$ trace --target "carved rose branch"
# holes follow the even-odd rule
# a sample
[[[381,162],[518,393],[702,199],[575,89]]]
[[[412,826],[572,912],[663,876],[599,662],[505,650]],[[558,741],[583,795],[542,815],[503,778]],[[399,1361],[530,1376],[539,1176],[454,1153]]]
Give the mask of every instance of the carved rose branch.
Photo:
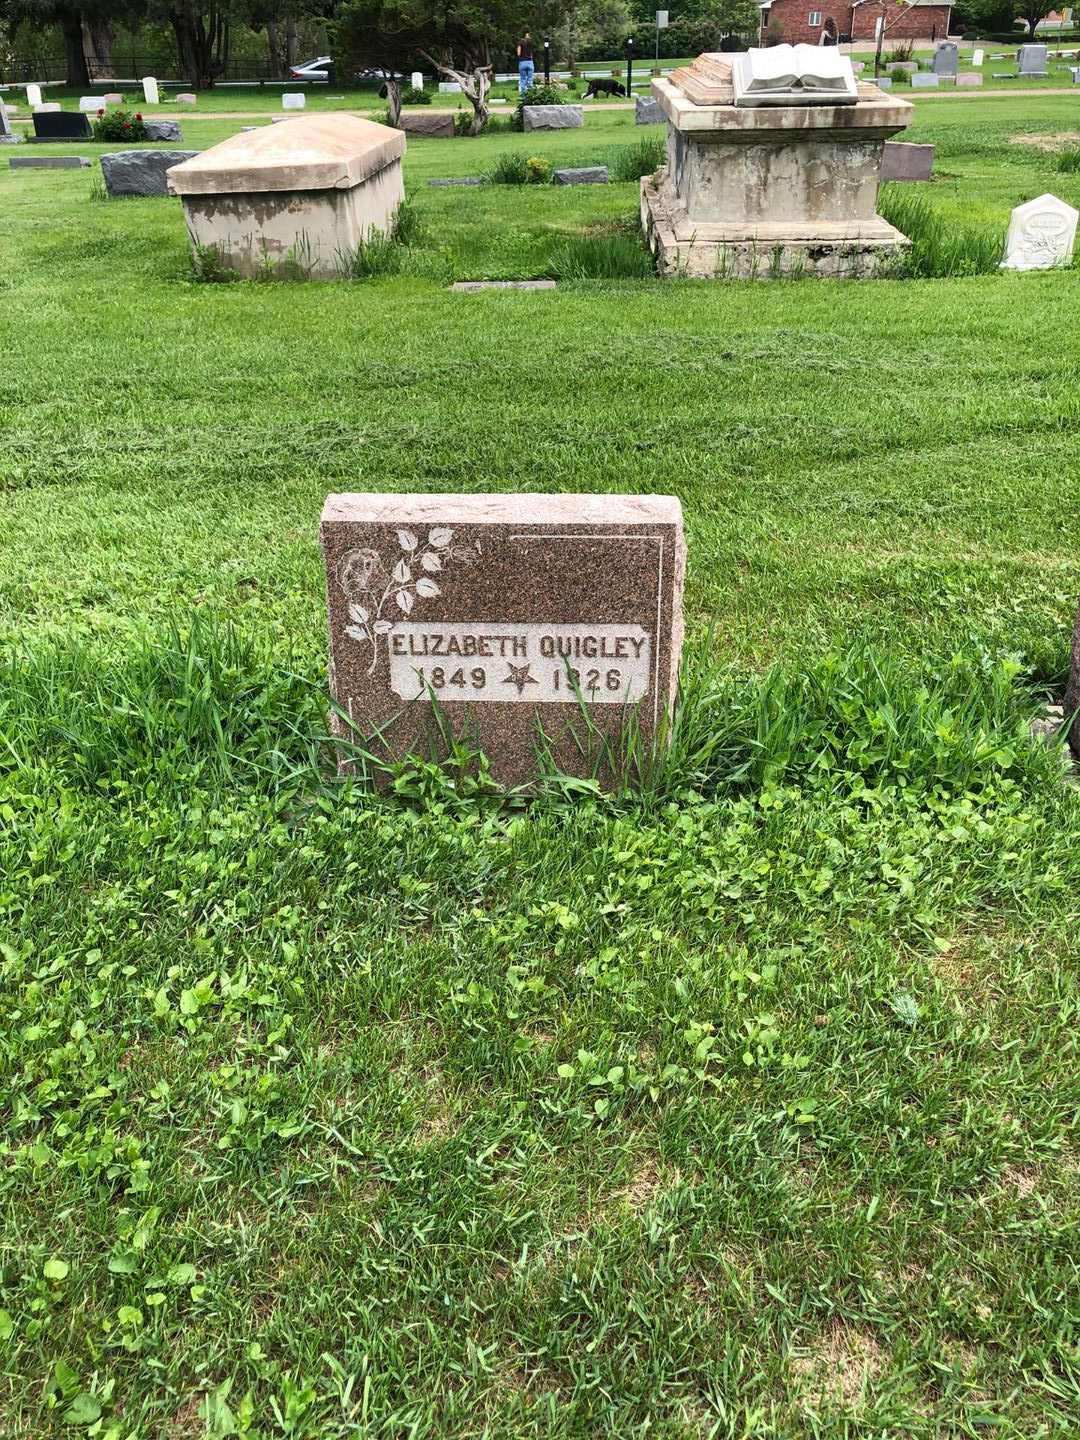
[[[349,623],[345,628],[346,634],[358,643],[371,645],[371,659],[367,674],[373,674],[377,666],[380,640],[393,630],[398,620],[384,617],[384,608],[393,607],[404,617],[411,615],[418,600],[437,597],[442,590],[435,577],[453,563],[472,565],[479,559],[480,546],[453,546],[453,529],[444,526],[430,529],[424,545],[414,531],[402,528],[395,531],[401,552],[389,568],[376,549],[368,547],[351,550],[340,561],[337,570],[338,582],[348,602]]]

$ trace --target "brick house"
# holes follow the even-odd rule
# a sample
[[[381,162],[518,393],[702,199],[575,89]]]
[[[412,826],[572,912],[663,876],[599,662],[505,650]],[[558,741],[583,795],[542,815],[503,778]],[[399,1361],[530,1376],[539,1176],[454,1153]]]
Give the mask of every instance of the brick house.
[[[759,44],[786,43],[832,44],[851,41],[870,41],[874,39],[876,21],[883,12],[886,18],[885,44],[900,39],[931,40],[948,37],[952,5],[941,0],[910,0],[909,4],[894,0],[807,0],[760,0]]]

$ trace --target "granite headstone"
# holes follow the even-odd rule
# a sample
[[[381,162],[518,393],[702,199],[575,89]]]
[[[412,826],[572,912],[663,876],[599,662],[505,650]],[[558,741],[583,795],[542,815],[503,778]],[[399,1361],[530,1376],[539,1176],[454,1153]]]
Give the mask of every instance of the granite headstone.
[[[955,76],[958,71],[958,45],[954,42],[940,42],[937,47],[933,56],[932,67],[933,72],[940,76]]]
[[[441,722],[484,748],[497,781],[524,784],[537,777],[537,747],[545,736],[554,762],[568,773],[592,773],[595,755],[581,751],[588,730],[614,740],[631,720],[646,741],[661,731],[674,697],[682,639],[681,599],[685,558],[680,504],[674,497],[603,495],[427,495],[345,494],[328,496],[322,513],[321,542],[326,568],[330,639],[330,686],[337,708],[333,727],[342,738],[366,741],[378,731],[378,748],[390,758],[438,747]]]

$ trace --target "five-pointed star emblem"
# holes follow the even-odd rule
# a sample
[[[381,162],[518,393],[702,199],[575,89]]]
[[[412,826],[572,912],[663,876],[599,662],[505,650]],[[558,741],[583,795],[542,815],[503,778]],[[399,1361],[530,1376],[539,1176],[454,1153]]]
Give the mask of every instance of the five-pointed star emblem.
[[[519,694],[523,693],[526,684],[538,684],[539,682],[529,673],[530,669],[529,663],[520,666],[516,666],[508,662],[509,674],[504,678],[502,683],[511,683],[516,685]]]

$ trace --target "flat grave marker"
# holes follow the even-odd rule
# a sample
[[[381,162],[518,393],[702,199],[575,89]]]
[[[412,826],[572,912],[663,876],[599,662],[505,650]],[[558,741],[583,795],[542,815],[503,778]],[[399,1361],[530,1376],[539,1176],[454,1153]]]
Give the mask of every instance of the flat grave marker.
[[[332,696],[351,723],[334,716],[335,733],[358,742],[376,733],[388,756],[428,752],[439,740],[439,718],[486,751],[496,780],[515,785],[536,779],[541,726],[556,764],[567,773],[591,773],[595,757],[581,752],[588,723],[614,741],[632,717],[646,742],[661,729],[673,703],[682,641],[682,588],[685,557],[681,508],[675,497],[609,495],[412,495],[344,494],[328,496],[321,519],[321,542],[326,566]]]

